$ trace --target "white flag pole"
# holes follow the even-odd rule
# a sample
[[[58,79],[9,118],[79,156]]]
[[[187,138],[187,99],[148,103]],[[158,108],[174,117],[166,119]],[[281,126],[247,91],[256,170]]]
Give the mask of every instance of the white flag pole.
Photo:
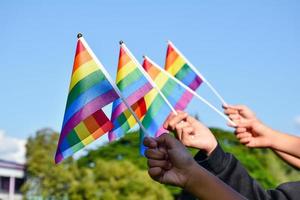
[[[129,55],[134,62],[136,63],[139,69],[149,82],[152,86],[155,90],[156,89],[159,94],[163,99],[165,102],[175,115],[179,114],[177,112],[167,99],[163,93],[161,91],[156,84],[151,78],[148,74],[143,68],[133,55],[130,51],[126,46],[123,41],[120,41],[120,44],[125,50]]]
[[[211,104],[205,99],[202,97],[189,87],[187,86],[183,83],[168,72],[162,68],[160,67],[153,61],[148,57],[146,56],[144,56],[144,59],[146,59],[150,62],[158,69],[167,76],[173,80],[182,87],[188,91],[196,97],[201,101],[204,103],[217,113],[227,121],[233,125],[236,126],[236,124],[231,120],[227,117],[220,111]]]
[[[85,40],[82,36],[83,35],[79,33],[77,36],[78,38],[83,44],[87,50],[88,52],[95,61],[98,66],[114,89],[116,92],[118,96],[119,96],[126,106],[137,122],[142,130],[146,135],[149,135],[139,119],[136,114],[132,109],[131,107],[126,100],[119,89],[116,85],[115,83],[100,61],[98,59],[89,46]]]
[[[222,103],[223,105],[227,105],[226,101],[224,99],[212,85],[205,78],[197,69],[193,64],[189,62],[189,61],[175,46],[171,41],[168,41],[168,45],[169,43],[180,55],[182,57],[185,59],[187,63],[196,74],[203,80],[212,91],[219,99]]]

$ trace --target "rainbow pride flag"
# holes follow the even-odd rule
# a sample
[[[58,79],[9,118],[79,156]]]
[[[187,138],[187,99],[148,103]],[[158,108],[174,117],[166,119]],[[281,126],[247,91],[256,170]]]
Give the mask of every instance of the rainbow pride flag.
[[[118,69],[117,74],[116,83],[118,87],[126,99],[128,103],[136,114],[139,119],[140,119],[145,115],[146,111],[146,106],[143,97],[153,88],[149,82],[142,73],[138,67],[139,63],[137,63],[135,59],[126,49],[123,44],[121,44],[119,58]],[[112,110],[111,121],[113,122],[114,128],[109,133],[109,140],[112,141],[121,137],[136,124],[136,121],[129,111],[124,103],[119,99],[114,101]]]
[[[192,69],[189,65],[188,62],[182,54],[178,51],[177,50],[171,42],[168,42],[167,52],[166,57],[165,66],[165,70],[169,72],[170,74],[174,76],[183,83],[192,89],[192,90],[196,90],[203,82],[202,78],[197,75]],[[192,98],[192,94],[188,92],[187,92],[182,96],[185,98],[190,99]]]
[[[113,128],[113,125],[102,110],[101,108],[118,98],[117,94],[103,73],[100,64],[96,62],[83,38],[79,38],[77,44],[71,80],[63,122],[62,128],[59,140],[55,157],[55,162],[58,163],[65,159],[92,142]]]
[[[151,60],[147,57],[144,57],[143,66],[145,70],[156,84],[173,107],[177,110],[184,110],[192,99],[193,95],[161,71],[161,69]],[[158,94],[157,90],[153,89],[144,97],[146,104],[147,112],[142,121],[144,127],[150,135],[149,136],[153,137],[157,137],[164,133],[168,131],[163,128],[163,124],[168,116],[172,111],[166,104],[162,97]],[[145,148],[141,144],[141,153],[143,153]],[[141,139],[143,139],[143,133],[142,133]]]

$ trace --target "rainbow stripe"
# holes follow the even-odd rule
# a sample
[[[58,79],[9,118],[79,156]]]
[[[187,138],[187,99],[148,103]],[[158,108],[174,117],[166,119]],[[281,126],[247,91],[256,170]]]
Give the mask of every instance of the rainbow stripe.
[[[113,125],[102,110],[101,108],[117,99],[118,95],[108,81],[98,65],[92,57],[80,39],[78,39],[75,57],[67,102],[64,117],[62,128],[55,157],[55,162],[58,163],[65,159],[92,142],[113,128]]]
[[[178,110],[184,110],[187,106],[193,96],[190,92],[187,91],[182,87],[175,81],[171,79],[165,74],[153,63],[149,59],[145,58],[143,64],[144,68],[173,107]],[[147,112],[142,121],[142,122],[150,137],[158,137],[163,133],[168,132],[163,128],[163,124],[167,117],[172,111],[166,104],[162,97],[158,93],[154,88],[144,97],[146,103],[146,107],[148,108]],[[141,153],[143,153],[145,148],[141,144]],[[142,139],[144,133],[140,133],[142,134]]]
[[[181,52],[177,52],[175,47],[170,43],[169,42],[167,49],[166,59],[165,66],[165,70],[189,87],[193,90],[195,90],[201,85],[203,81],[191,68],[188,63],[185,59],[180,53]],[[187,92],[184,93],[183,98],[187,99],[191,99],[192,97],[191,93]]]
[[[137,64],[122,45],[121,45],[119,57],[118,69],[117,74],[116,83],[118,87],[126,99],[128,103],[133,109],[138,117],[141,119],[144,115],[146,111],[146,107],[143,98],[152,88],[151,84],[148,81],[144,76],[138,67],[138,62]],[[136,121],[129,111],[124,103],[119,99],[113,102],[112,114],[111,119],[114,125],[113,130],[109,132],[109,140],[112,141],[121,137],[131,128],[136,124]]]

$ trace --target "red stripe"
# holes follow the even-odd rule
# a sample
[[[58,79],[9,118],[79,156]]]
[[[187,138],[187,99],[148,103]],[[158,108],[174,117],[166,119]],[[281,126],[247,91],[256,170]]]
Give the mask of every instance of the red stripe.
[[[78,40],[77,44],[75,58],[76,56],[77,55],[81,52],[86,50],[84,46],[80,40]]]
[[[102,110],[102,109],[98,111],[93,114],[94,119],[95,119],[99,126],[102,127],[103,125],[104,124],[108,121],[110,120],[108,118]]]

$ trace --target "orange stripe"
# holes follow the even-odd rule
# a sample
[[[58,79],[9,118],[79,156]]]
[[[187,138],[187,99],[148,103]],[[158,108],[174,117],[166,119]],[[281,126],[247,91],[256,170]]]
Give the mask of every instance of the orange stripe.
[[[119,70],[129,62],[130,62],[131,59],[130,58],[127,54],[123,48],[120,49],[119,61],[118,66],[118,70]]]
[[[91,60],[92,60],[92,58],[88,52],[89,51],[84,50],[86,51],[81,51],[80,53],[76,55],[74,62],[73,69],[73,73],[81,66],[85,63]]]
[[[159,70],[152,66],[151,67],[148,71],[147,71],[149,75],[150,75],[153,80],[155,80],[157,76],[160,72]]]
[[[179,56],[175,50],[171,51],[168,51],[168,52],[166,59],[165,68],[167,71],[174,62],[177,58]]]
[[[157,77],[156,76],[160,73],[160,70],[155,67],[154,67],[152,63],[146,59],[144,59],[143,66],[143,67],[153,80]]]
[[[92,114],[91,116],[90,116],[84,120],[84,122],[86,126],[90,133],[92,133],[96,131],[100,127],[97,122],[94,118]]]
[[[92,135],[94,139],[96,139],[102,136],[105,132],[99,127],[100,128],[95,131],[95,133],[94,131]]]
[[[109,121],[108,120],[105,124],[92,134],[93,138],[97,139],[98,138],[103,135],[107,132],[111,130],[113,128],[113,124]]]

